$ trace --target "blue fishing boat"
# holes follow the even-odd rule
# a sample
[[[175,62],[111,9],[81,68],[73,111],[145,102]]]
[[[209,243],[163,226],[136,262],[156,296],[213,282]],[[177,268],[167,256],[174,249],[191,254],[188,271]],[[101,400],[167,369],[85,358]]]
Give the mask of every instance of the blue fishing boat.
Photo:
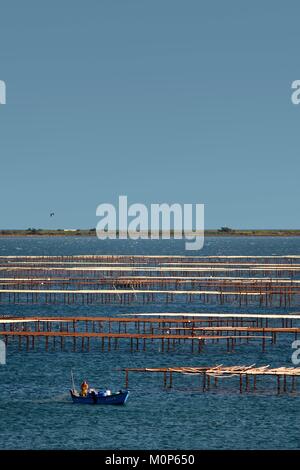
[[[103,405],[125,405],[129,395],[129,390],[120,390],[117,392],[113,392],[107,389],[98,391],[93,388],[89,388],[88,384],[84,381],[81,386],[81,392],[78,392],[75,387],[74,378],[72,370],[71,369],[72,388],[70,392],[73,403],[80,404]]]
[[[70,390],[71,395],[73,403],[80,404],[103,405],[125,405],[129,395],[129,391],[127,390],[113,393],[109,390],[101,390],[99,391],[93,390],[89,390],[86,396],[82,396],[75,390]]]

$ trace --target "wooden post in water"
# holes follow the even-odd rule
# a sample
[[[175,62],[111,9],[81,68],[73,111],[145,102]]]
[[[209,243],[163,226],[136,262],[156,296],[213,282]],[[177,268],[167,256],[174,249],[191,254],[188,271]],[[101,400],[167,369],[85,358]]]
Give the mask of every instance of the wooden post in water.
[[[262,351],[265,352],[265,336],[264,331],[263,329],[262,344]]]
[[[172,388],[173,379],[172,375],[172,371],[170,371],[169,374],[169,388]]]
[[[281,390],[280,377],[281,376],[277,375],[277,390],[278,394],[279,394]]]
[[[286,392],[287,390],[287,384],[286,375],[284,375],[283,378],[283,383],[284,383],[283,387],[283,391]]]
[[[207,390],[211,389],[210,388],[210,376],[211,375],[207,374]]]
[[[257,376],[254,374],[253,377],[253,390],[256,391]]]
[[[166,388],[167,380],[167,372],[165,371],[163,372],[164,382],[163,381],[164,390]]]
[[[206,372],[203,372],[203,384],[202,389],[204,393],[206,389]]]

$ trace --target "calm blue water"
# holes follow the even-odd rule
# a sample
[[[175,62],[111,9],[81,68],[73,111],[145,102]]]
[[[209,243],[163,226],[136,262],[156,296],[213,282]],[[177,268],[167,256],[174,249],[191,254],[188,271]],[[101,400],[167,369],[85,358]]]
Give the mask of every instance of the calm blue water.
[[[74,367],[77,382],[86,377],[90,384],[119,389],[124,383],[124,374],[117,369],[128,366],[162,366],[216,364],[263,364],[292,366],[290,341],[282,338],[276,346],[270,347],[263,353],[258,345],[253,344],[237,346],[235,353],[227,353],[224,344],[208,345],[202,354],[191,354],[188,346],[178,345],[175,351],[162,353],[155,344],[145,352],[131,352],[124,342],[117,351],[102,352],[93,347],[90,353],[50,351],[46,353],[42,347],[34,352],[18,351],[14,345],[9,345],[6,366],[0,366],[1,393],[0,398],[0,449],[7,449],[263,449],[300,449],[299,425],[300,407],[300,394],[277,395],[275,381],[270,379],[263,387],[258,379],[258,392],[239,395],[237,382],[229,381],[217,390],[202,394],[198,377],[174,376],[174,388],[171,392],[162,390],[162,377],[153,375],[130,375],[129,387],[132,392],[127,406],[119,408],[110,407],[72,406],[68,395],[70,367]],[[181,241],[101,241],[91,238],[28,238],[0,239],[0,255],[35,255],[116,253],[127,254],[187,254]],[[300,254],[300,244],[298,238],[208,238],[200,255],[269,255]],[[26,306],[0,305],[0,314],[95,314],[102,315],[138,311],[175,311],[184,307],[164,304],[137,307],[98,305],[58,305]],[[202,306],[193,304],[186,306],[186,311],[228,311],[229,307],[216,305]],[[235,309],[245,312],[267,311],[249,306]],[[296,305],[288,311],[297,311]]]

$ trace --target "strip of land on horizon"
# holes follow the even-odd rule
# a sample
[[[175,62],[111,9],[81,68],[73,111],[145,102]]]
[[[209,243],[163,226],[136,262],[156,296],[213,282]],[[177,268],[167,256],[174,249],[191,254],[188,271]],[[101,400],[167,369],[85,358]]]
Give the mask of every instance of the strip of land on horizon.
[[[91,237],[96,236],[96,229],[40,229],[31,228],[27,229],[0,229],[0,237],[11,237],[40,236],[76,236]],[[204,230],[204,236],[206,237],[225,236],[229,237],[236,236],[278,236],[282,237],[293,236],[300,236],[300,229],[234,229],[223,227],[220,229]],[[191,235],[192,236],[201,236],[203,233],[194,231],[196,232],[185,233],[185,236]],[[171,230],[170,233],[171,238],[175,238],[175,235],[182,235],[182,232],[175,232]],[[156,236],[161,237],[169,233],[160,231],[155,233]],[[145,238],[150,238],[151,232],[140,232],[140,234],[145,236]],[[116,236],[123,235],[128,235],[125,233],[120,233],[117,231]],[[112,234],[107,231],[108,238]],[[130,232],[127,237],[130,238]]]

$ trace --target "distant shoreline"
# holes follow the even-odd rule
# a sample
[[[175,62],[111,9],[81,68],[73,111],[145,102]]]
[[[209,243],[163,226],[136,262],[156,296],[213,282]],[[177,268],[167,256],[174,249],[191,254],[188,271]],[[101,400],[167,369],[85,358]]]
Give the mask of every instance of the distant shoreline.
[[[27,230],[0,230],[0,237],[77,237],[96,237],[96,233],[95,229],[86,230],[82,229],[74,230],[59,230],[29,229]],[[244,237],[248,236],[253,237],[264,237],[268,236],[281,237],[291,237],[300,236],[300,229],[283,230],[273,230],[269,229],[261,230],[248,230],[221,229],[217,230],[205,230],[204,235],[207,237]],[[171,238],[174,238],[174,233],[171,232]],[[162,237],[162,232],[159,232],[159,237]],[[191,235],[195,236],[197,234],[193,233]],[[118,233],[117,238],[118,240]]]

